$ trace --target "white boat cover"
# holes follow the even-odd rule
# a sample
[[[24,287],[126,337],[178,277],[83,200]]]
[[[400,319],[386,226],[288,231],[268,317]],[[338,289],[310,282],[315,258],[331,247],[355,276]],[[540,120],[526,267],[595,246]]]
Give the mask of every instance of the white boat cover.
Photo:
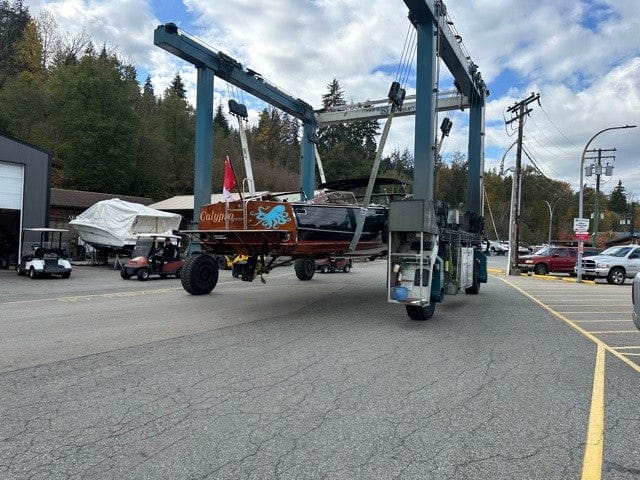
[[[100,201],[93,205],[68,223],[75,228],[82,239],[84,231],[88,228],[104,231],[121,240],[123,245],[131,242],[135,243],[135,238],[138,234],[147,233],[169,233],[179,228],[182,215],[161,211],[136,203],[128,202],[116,198],[108,200]]]

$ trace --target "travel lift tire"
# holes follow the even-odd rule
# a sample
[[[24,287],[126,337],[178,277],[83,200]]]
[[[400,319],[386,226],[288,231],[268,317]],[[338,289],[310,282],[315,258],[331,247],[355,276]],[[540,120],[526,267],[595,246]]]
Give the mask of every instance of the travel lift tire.
[[[218,264],[216,259],[210,255],[202,253],[191,255],[186,259],[180,275],[181,283],[185,291],[193,295],[202,295],[210,293],[215,287],[217,283],[219,274]]]
[[[294,265],[295,272],[298,279],[304,281],[311,280],[314,275],[315,271],[315,260],[312,258],[301,258],[295,260]]]
[[[407,314],[411,319],[416,320],[426,320],[431,319],[434,313],[436,305],[433,301],[430,305],[424,306],[406,305],[406,310]]]

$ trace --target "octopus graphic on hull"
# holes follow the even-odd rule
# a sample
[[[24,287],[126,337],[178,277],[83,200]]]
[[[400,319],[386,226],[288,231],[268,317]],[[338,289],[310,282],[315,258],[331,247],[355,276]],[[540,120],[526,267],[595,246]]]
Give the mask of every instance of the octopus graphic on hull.
[[[260,225],[268,229],[275,229],[279,226],[291,221],[291,217],[283,205],[275,205],[272,209],[268,209],[265,207],[260,206],[257,211],[250,212],[251,215],[256,217],[257,220]]]

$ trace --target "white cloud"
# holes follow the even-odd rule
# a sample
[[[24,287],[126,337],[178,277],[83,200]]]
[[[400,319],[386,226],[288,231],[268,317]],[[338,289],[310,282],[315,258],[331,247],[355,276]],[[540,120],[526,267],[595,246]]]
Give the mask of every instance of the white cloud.
[[[580,153],[593,133],[609,126],[640,123],[640,11],[635,3],[606,0],[478,0],[447,3],[449,14],[468,51],[479,68],[491,92],[486,109],[486,166],[497,167],[503,154],[516,138],[508,136],[504,123],[507,108],[534,92],[540,93],[542,108],[534,104],[525,131],[527,148],[542,168],[554,178],[569,182],[577,189]],[[181,13],[163,3],[140,0],[33,0],[28,7],[33,14],[46,7],[55,15],[60,29],[78,33],[84,27],[92,36],[96,45],[113,44],[139,68],[149,72],[159,94],[179,71],[192,101],[195,97],[195,68],[153,45],[153,31],[160,22],[175,21],[180,28],[206,41],[215,50],[222,50],[291,94],[319,107],[328,82],[337,77],[349,101],[384,98],[394,77],[409,26],[406,5],[400,0],[229,0],[222,2],[186,0]],[[612,185],[621,179],[629,194],[640,200],[640,173],[636,158],[640,152],[640,129],[605,132],[593,146],[618,148]],[[467,113],[449,112],[455,127],[443,145],[443,154],[467,150]],[[413,119],[395,118],[386,150],[413,148]],[[226,101],[227,85],[216,78],[215,102]],[[252,111],[258,112],[263,104],[246,102]]]

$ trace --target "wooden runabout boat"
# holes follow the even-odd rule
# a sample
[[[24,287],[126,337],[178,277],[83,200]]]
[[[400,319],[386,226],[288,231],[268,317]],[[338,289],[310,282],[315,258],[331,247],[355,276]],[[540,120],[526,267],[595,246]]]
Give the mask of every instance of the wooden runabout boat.
[[[302,200],[300,192],[261,195],[242,199],[205,205],[201,210],[199,218],[199,229],[182,231],[196,238],[204,252],[211,255],[245,255],[249,256],[242,278],[249,281],[279,265],[294,263],[297,276],[302,280],[309,280],[315,271],[315,259],[336,255],[378,257],[386,255],[388,236],[388,205],[371,203],[366,207],[359,204],[353,192],[333,190],[322,188],[311,200]],[[200,285],[202,278],[209,278],[197,267],[192,267],[200,273],[191,273],[191,264],[198,260],[187,260],[182,278],[183,287],[191,293],[209,293],[213,287]],[[381,185],[389,183],[402,184],[398,180],[378,179],[375,184]],[[361,230],[358,235],[358,221],[363,222]],[[202,258],[201,262],[206,263],[209,269],[209,260]]]

